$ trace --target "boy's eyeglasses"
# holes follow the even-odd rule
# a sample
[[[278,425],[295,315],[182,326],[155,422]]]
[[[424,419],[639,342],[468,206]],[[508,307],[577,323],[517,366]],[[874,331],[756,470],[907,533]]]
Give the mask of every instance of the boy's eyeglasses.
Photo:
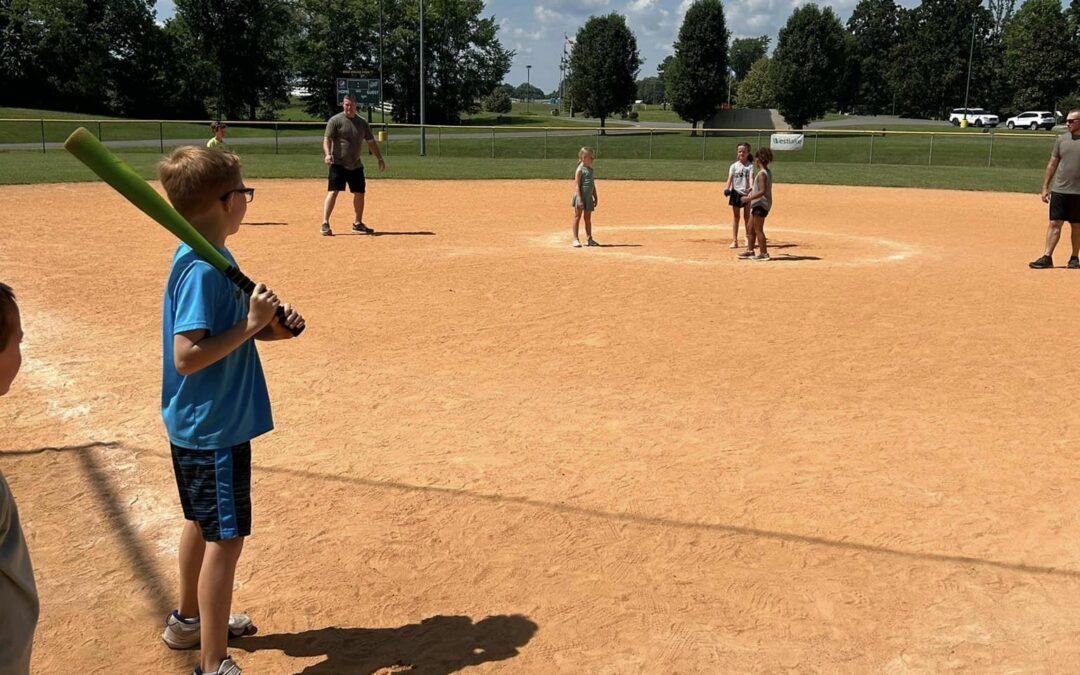
[[[223,202],[227,201],[232,194],[237,193],[241,193],[244,195],[246,203],[252,203],[254,196],[255,188],[243,188],[231,190],[220,196],[220,200]]]

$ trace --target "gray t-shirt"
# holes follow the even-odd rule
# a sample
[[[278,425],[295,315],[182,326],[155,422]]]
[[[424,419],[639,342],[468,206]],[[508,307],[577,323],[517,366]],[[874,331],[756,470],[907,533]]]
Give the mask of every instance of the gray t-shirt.
[[[28,673],[32,642],[39,611],[39,602],[29,556],[14,499],[2,472],[0,472],[0,673]]]
[[[1060,162],[1054,176],[1051,191],[1055,193],[1080,195],[1080,136],[1074,136],[1070,133],[1065,133],[1057,138],[1053,148],[1052,157],[1059,158]]]
[[[331,152],[334,164],[338,164],[350,170],[362,166],[361,153],[365,141],[373,140],[373,136],[368,122],[358,114],[351,118],[342,112],[333,116],[328,120],[324,135],[331,140]]]

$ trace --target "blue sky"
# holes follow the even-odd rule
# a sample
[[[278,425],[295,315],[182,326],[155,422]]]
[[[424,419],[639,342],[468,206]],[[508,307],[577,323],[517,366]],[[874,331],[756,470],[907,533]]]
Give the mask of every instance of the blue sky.
[[[526,65],[532,65],[531,81],[546,91],[554,89],[559,79],[559,64],[564,32],[572,37],[590,15],[618,12],[626,17],[635,34],[644,63],[640,76],[654,75],[658,64],[672,51],[672,45],[690,0],[486,0],[485,15],[495,15],[500,24],[500,38],[504,46],[517,52],[507,80],[516,86],[526,80]],[[796,6],[806,4],[808,0],[724,0],[728,28],[735,37],[767,35],[774,37]],[[818,0],[819,5],[832,7],[843,21],[847,20],[858,0]],[[174,6],[171,0],[157,0],[158,20],[172,16]],[[916,6],[919,0],[899,0],[899,4],[908,7]]]

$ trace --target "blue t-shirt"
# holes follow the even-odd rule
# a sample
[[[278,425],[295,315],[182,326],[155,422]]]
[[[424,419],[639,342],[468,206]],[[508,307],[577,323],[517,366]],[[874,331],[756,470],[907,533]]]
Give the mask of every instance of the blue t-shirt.
[[[249,340],[221,360],[189,376],[182,376],[176,371],[173,354],[174,334],[204,328],[212,336],[224,332],[246,317],[248,310],[248,298],[217,270],[197,256],[187,244],[180,244],[174,256],[163,302],[163,364],[162,415],[171,443],[190,449],[222,449],[246,442],[271,430],[273,426],[268,392],[254,339]],[[221,253],[235,266],[235,260],[227,249],[220,248]]]

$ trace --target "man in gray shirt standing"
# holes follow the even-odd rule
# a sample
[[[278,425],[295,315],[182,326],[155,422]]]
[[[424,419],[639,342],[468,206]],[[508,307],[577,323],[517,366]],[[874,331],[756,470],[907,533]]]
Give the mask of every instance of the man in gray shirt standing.
[[[363,141],[377,158],[380,172],[385,170],[385,163],[368,123],[357,113],[356,102],[348,93],[343,100],[343,112],[335,115],[328,120],[323,139],[324,161],[329,167],[328,182],[328,192],[324,204],[324,217],[320,232],[326,236],[331,236],[330,218],[339,192],[343,191],[347,184],[353,196],[355,219],[352,229],[356,232],[372,234],[373,230],[363,223],[363,215],[365,204],[366,181],[361,156]]]
[[[1049,204],[1049,227],[1046,238],[1046,246],[1043,256],[1028,264],[1031,268],[1039,269],[1053,268],[1052,254],[1059,240],[1063,223],[1067,220],[1071,226],[1072,253],[1068,263],[1069,269],[1080,269],[1080,201],[1080,108],[1069,111],[1066,121],[1067,132],[1056,139],[1040,195],[1043,201]]]

